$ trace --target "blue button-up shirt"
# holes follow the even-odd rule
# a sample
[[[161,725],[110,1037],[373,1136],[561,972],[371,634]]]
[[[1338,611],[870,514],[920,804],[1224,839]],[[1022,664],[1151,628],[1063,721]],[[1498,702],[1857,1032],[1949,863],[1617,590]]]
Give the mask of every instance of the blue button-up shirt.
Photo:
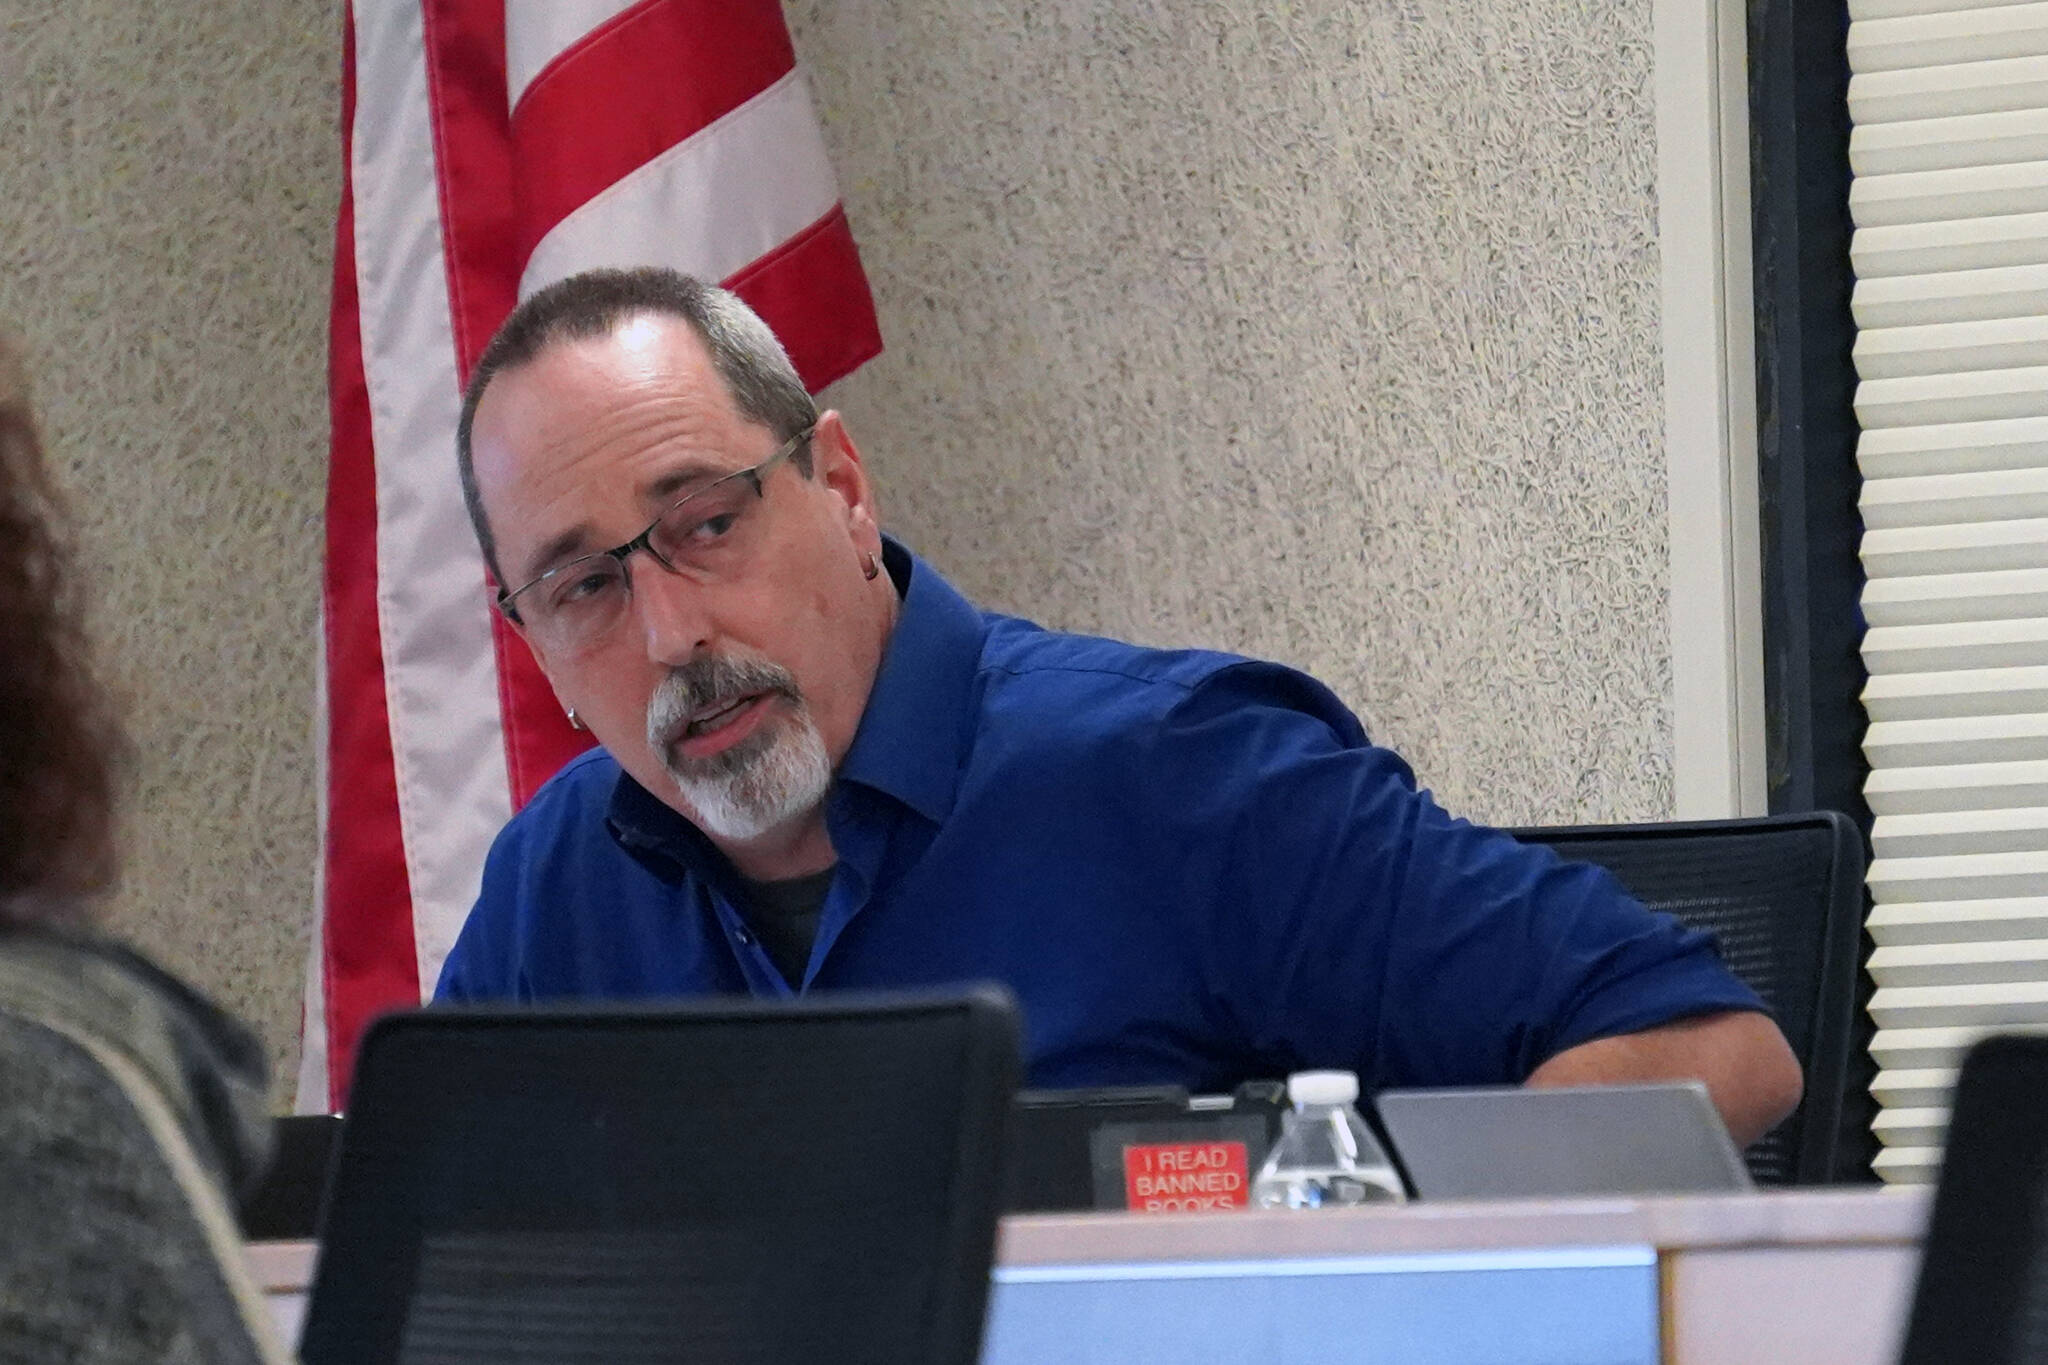
[[[1763,1007],[1721,964],[1710,940],[1640,906],[1607,874],[1446,815],[1324,686],[1289,668],[1215,653],[1157,650],[1056,632],[976,609],[923,562],[891,543],[887,559],[905,598],[867,707],[826,804],[827,826],[838,860],[801,990],[904,988],[992,979],[1006,983],[1024,1004],[1029,1082],[1043,1087],[1176,1082],[1201,1091],[1317,1066],[1354,1070],[1366,1086],[1515,1082],[1567,1047],[1705,1012]],[[508,824],[489,855],[479,900],[444,967],[440,1000],[649,999],[792,991],[747,925],[734,869],[700,833],[596,750],[569,764]]]

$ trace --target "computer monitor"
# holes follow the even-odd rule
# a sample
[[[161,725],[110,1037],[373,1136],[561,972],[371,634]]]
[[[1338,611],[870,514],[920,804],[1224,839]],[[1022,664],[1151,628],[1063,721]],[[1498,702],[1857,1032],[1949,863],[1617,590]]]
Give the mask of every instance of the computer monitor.
[[[1940,1181],[1930,1219],[1901,1365],[2028,1365],[2048,1358],[2048,1037],[1998,1036],[1979,1042],[1965,1058],[1957,1081]]]
[[[968,1365],[978,1354],[996,1222],[1002,1127],[1019,1068],[1018,1019],[1007,995],[987,990],[939,997],[770,1003],[720,1000],[652,1010],[420,1011],[379,1021],[362,1043],[329,1200],[301,1350],[306,1365],[466,1365],[528,1360],[750,1362],[830,1360]]]

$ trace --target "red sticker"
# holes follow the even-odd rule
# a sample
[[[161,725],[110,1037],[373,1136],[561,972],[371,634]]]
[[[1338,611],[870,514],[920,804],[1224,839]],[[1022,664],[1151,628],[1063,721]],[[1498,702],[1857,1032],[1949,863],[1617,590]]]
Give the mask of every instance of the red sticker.
[[[1134,1144],[1123,1147],[1127,1210],[1153,1212],[1196,1211],[1249,1207],[1248,1149],[1242,1141]]]

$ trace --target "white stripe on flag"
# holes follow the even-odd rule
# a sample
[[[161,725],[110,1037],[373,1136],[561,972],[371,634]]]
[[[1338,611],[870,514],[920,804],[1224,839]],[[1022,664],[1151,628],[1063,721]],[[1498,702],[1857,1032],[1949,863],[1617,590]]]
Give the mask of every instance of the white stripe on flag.
[[[311,938],[307,950],[300,1041],[301,1047],[294,1104],[295,1113],[327,1113],[332,1107],[329,1079],[329,1037],[325,983],[327,858],[331,813],[329,807],[329,686],[327,648],[327,604],[322,601],[322,629],[316,632],[316,704],[314,718],[315,791],[320,795],[316,807],[316,847],[320,854],[315,868]]]
[[[333,1109],[329,1076],[329,1031],[327,1027],[327,1004],[324,986],[324,945],[326,928],[323,917],[316,915],[314,936],[307,953],[301,1033],[301,1047],[293,1111],[300,1114],[328,1113]]]
[[[795,69],[755,98],[633,172],[566,217],[535,248],[521,280],[521,297],[580,270],[602,267],[667,266],[712,282],[724,279],[815,223],[837,204],[838,194],[807,83]]]
[[[474,901],[487,848],[511,811],[484,566],[467,521],[451,442],[460,404],[436,184],[436,159],[419,4],[361,4],[356,7],[358,96],[352,167],[363,346],[376,460],[378,601],[399,810],[411,888],[420,990],[430,994],[441,962]]]
[[[516,107],[525,90],[549,63],[580,41],[588,33],[642,1],[638,0],[505,0],[505,16],[508,110]]]

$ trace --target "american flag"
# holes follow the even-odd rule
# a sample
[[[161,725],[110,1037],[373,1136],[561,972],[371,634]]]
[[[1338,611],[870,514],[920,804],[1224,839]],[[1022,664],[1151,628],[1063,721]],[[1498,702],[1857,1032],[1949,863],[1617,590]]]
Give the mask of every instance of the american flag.
[[[662,264],[729,285],[770,322],[813,391],[853,370],[882,346],[868,290],[778,0],[356,0],[346,11],[342,124],[346,175],[337,231],[330,345],[332,448],[326,527],[320,720],[322,864],[307,978],[299,1108],[340,1108],[359,1032],[377,1012],[421,1001],[473,900],[488,843],[513,810],[588,740],[569,729],[530,656],[496,616],[456,479],[452,445],[463,382],[493,331],[520,297],[582,268]]]

